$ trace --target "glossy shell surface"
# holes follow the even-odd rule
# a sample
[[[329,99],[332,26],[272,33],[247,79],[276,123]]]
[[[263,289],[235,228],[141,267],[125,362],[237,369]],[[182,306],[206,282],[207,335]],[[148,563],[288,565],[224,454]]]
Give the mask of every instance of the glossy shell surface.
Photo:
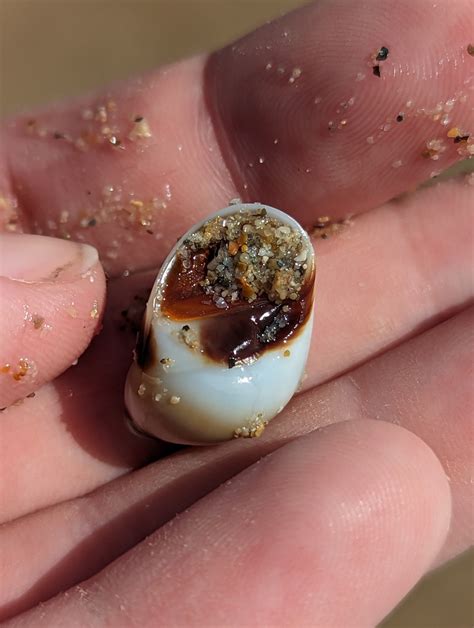
[[[265,209],[268,215],[300,232],[308,251],[307,280],[310,284],[308,296],[310,308],[306,317],[294,334],[283,342],[270,346],[261,353],[232,367],[211,358],[200,349],[199,338],[203,321],[198,318],[175,320],[162,312],[163,291],[178,248],[212,216],[191,228],[171,251],[158,274],[149,299],[135,358],[128,375],[125,390],[125,403],[133,425],[143,432],[167,441],[186,444],[208,444],[240,437],[254,437],[260,435],[269,421],[281,411],[295,393],[304,373],[311,338],[313,318],[313,290],[315,270],[313,249],[309,237],[299,224],[287,215],[274,208],[255,203],[251,204],[234,204],[218,212],[214,216],[226,217],[236,213]],[[183,327],[187,333],[183,342]]]

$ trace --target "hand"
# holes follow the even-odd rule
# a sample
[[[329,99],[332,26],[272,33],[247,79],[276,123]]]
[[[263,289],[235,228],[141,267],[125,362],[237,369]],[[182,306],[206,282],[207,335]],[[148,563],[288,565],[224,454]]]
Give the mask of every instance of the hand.
[[[378,623],[430,568],[457,554],[472,542],[472,497],[469,480],[472,446],[472,274],[472,188],[463,177],[416,190],[417,185],[469,152],[470,143],[447,135],[451,128],[472,132],[472,58],[467,51],[470,35],[470,0],[440,1],[433,7],[422,0],[402,0],[395,9],[374,0],[362,3],[335,0],[306,7],[262,28],[211,57],[197,57],[73,102],[9,121],[4,128],[0,212],[7,235],[1,237],[0,405],[1,471],[1,616],[13,617],[12,626],[211,626],[364,626]],[[315,330],[304,388],[258,440],[179,450],[130,434],[124,425],[122,391],[134,341],[134,327],[159,263],[182,231],[236,197],[268,203],[294,214],[308,229],[326,214],[336,220],[352,214],[352,223],[315,242],[318,262]],[[105,290],[104,275],[93,249],[71,241],[93,243],[108,274],[108,302],[101,329]],[[386,61],[374,60],[382,45],[390,49]],[[21,231],[72,239],[30,238]],[[81,356],[95,332],[101,332]]]

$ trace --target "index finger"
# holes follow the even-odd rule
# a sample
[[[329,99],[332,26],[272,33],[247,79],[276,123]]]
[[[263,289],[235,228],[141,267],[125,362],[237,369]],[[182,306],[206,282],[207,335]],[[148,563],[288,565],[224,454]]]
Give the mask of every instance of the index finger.
[[[9,175],[5,167],[3,212],[6,225],[86,241],[97,246],[110,273],[115,274],[156,266],[173,243],[193,222],[226,205],[233,196],[270,203],[293,214],[307,227],[320,216],[330,215],[335,218],[374,207],[423,181],[471,151],[469,120],[473,94],[472,53],[469,0],[441,1],[434,7],[421,0],[397,2],[396,10],[385,2],[322,1],[295,11],[209,57],[201,56],[157,71],[74,102],[53,107],[33,116],[18,117],[7,125],[5,133]]]

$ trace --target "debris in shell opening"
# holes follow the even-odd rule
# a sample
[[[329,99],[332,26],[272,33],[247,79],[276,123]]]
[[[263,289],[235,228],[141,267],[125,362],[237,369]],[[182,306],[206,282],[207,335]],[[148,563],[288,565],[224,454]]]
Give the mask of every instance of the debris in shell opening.
[[[187,237],[177,253],[184,270],[191,268],[193,258],[201,254],[204,274],[199,284],[205,294],[211,297],[216,307],[224,309],[231,303],[243,300],[251,303],[261,296],[267,297],[269,301],[279,303],[287,299],[297,300],[307,276],[306,260],[309,254],[306,243],[300,231],[267,215],[266,210],[262,208],[254,211],[237,212],[232,215],[223,217],[219,216],[207,222],[194,233]]]
[[[197,328],[199,343],[198,350],[209,358],[230,368],[247,364],[268,350],[286,341],[298,331],[310,315],[312,308],[314,271],[313,250],[307,235],[300,227],[277,216],[263,206],[255,205],[209,219],[186,236],[177,247],[166,273],[165,283],[158,305],[161,314],[172,320],[186,322],[201,319]],[[185,329],[175,330],[184,341],[196,346],[192,335]]]
[[[303,227],[276,208],[253,202],[223,208],[191,227],[172,247],[153,283],[135,352],[134,363],[127,378],[125,400],[130,420],[151,435],[178,443],[200,444],[236,438],[256,438],[262,434],[266,425],[285,405],[293,393],[304,365],[311,334],[316,266],[311,240]],[[184,343],[193,342],[192,332],[198,335],[200,351],[190,353]],[[224,418],[222,412],[228,398],[237,395],[238,399]],[[256,395],[261,389],[268,392],[277,379],[283,385],[266,395]],[[146,383],[147,391],[143,399],[136,394],[140,382]],[[228,305],[224,311],[218,307],[222,302]],[[162,368],[175,366],[163,374]],[[226,368],[239,364],[233,372]]]

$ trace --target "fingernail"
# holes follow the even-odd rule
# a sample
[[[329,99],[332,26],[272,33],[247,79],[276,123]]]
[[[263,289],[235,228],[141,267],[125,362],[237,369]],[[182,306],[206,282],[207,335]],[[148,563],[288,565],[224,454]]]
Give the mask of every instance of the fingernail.
[[[0,234],[0,276],[19,281],[30,283],[61,283],[76,280],[94,266],[98,260],[98,252],[91,246],[51,237],[33,235],[13,234]]]

